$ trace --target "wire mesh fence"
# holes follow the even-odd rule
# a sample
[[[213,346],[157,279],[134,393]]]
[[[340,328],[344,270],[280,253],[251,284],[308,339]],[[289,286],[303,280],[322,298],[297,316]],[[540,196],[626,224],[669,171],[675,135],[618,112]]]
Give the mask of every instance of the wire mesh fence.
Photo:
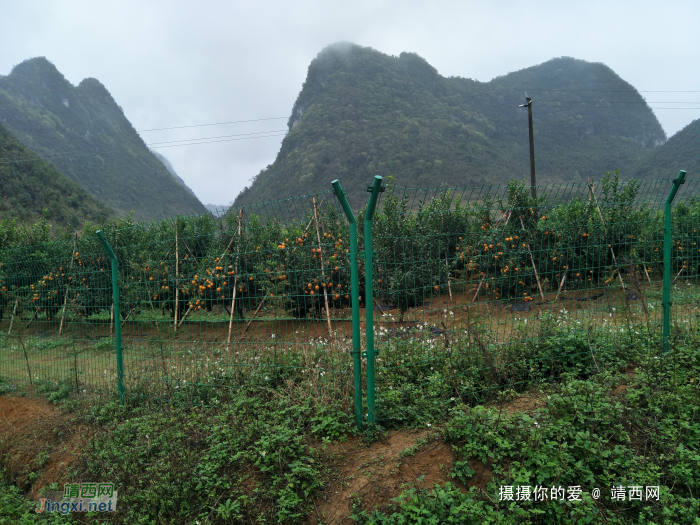
[[[376,359],[377,421],[390,412],[388,406],[407,406],[426,398],[483,402],[495,391],[507,389],[521,390],[534,381],[557,378],[567,371],[590,372],[604,366],[596,361],[596,347],[616,348],[621,354],[643,343],[661,342],[664,231],[662,209],[673,181],[621,182],[613,175],[600,182],[539,187],[534,199],[529,188],[515,182],[506,187],[451,190],[420,190],[390,187],[382,194],[374,225],[376,323],[378,355]],[[696,179],[682,188],[673,211],[671,272],[674,298],[671,317],[678,335],[698,327],[698,273],[700,269],[700,211]]]
[[[125,386],[127,397],[141,396],[160,402],[214,403],[223,390],[245,384],[271,388],[290,381],[316,396],[351,397],[347,356],[349,280],[341,222],[333,195],[329,192],[249,207],[220,216],[179,217],[171,221],[117,229],[103,228],[103,234],[117,257]],[[117,388],[115,325],[109,258],[93,231],[87,231],[73,241],[18,247],[3,251],[1,268],[3,312],[0,376],[10,384],[27,387],[57,382],[81,393],[113,394]]]
[[[242,387],[297,388],[301,394],[352,404],[356,391],[376,391],[376,407],[370,404],[370,421],[401,417],[387,407],[409,405],[425,399],[483,401],[499,389],[522,389],[534,381],[557,378],[567,371],[598,368],[597,348],[603,344],[623,352],[642,342],[661,342],[664,227],[662,209],[672,181],[622,182],[612,175],[599,182],[539,187],[535,199],[528,188],[515,182],[503,187],[420,190],[388,185],[380,196],[372,222],[373,244],[367,247],[360,227],[358,244],[373,255],[371,280],[360,258],[357,282],[363,350],[367,345],[366,330],[372,330],[376,357],[370,351],[361,362],[362,384],[353,383],[350,241],[348,224],[337,198],[331,191],[209,215],[177,218],[150,224],[105,225],[102,230],[118,261],[119,319],[114,316],[110,260],[91,226],[74,239],[36,245],[15,245],[0,252],[0,376],[5,389],[61,388],[83,394],[113,396],[118,390],[115,328],[122,328],[123,382],[127,400],[139,397],[156,403],[217,404],[228,390]],[[697,180],[690,180],[679,192],[672,211],[672,320],[676,336],[697,328],[698,275],[700,271],[700,209]],[[376,366],[367,381],[367,362]]]

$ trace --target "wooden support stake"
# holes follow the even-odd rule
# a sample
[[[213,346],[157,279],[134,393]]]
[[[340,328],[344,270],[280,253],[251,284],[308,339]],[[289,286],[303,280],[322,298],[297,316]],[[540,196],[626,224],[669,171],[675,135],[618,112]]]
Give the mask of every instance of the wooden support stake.
[[[244,328],[243,334],[245,334],[247,330],[250,326],[254,319],[256,318],[259,311],[265,301],[266,297],[268,296],[263,296],[263,298],[259,304],[253,315],[253,316],[249,322],[248,322]]]
[[[174,315],[174,323],[173,328],[176,333],[178,326],[179,296],[179,250],[178,235],[177,220],[176,218],[174,223],[175,229],[175,292]]]
[[[70,285],[67,285],[64,300],[59,330],[59,337],[62,333],[66,309],[67,305],[67,301]],[[72,267],[76,251],[77,234],[75,234],[74,242],[73,245],[73,249],[69,266],[69,274],[72,270]]]
[[[447,280],[449,295],[450,299],[452,299],[451,284],[450,286],[449,275],[449,268],[448,263],[446,258],[445,260],[448,276],[447,275]]]
[[[559,286],[557,294],[555,300],[555,302],[558,301],[558,298],[565,283],[566,279],[567,272],[565,271]]]
[[[127,314],[124,318],[121,325],[123,328],[125,324],[131,314],[135,309],[133,307]]]
[[[18,339],[23,349],[23,351],[27,368],[29,377],[30,385],[33,385],[30,366],[29,363],[27,352],[24,343],[18,335]]]
[[[112,335],[114,326],[114,304],[112,304],[110,311],[110,336]]]
[[[18,304],[18,298],[16,298],[14,306],[10,324],[8,330],[8,335],[11,333],[15,315],[16,315],[16,311]]]
[[[680,275],[684,270],[686,268],[681,268],[681,269],[677,274],[674,279],[672,284],[675,284],[677,280]]]
[[[188,315],[192,309],[192,306],[190,306],[180,320],[178,324],[178,328],[181,326],[185,319]]]
[[[385,316],[386,315],[382,309],[380,305],[375,297],[373,297],[373,302],[377,307],[383,316]]]
[[[237,234],[239,238],[240,238],[243,213],[242,208],[240,211],[239,209],[238,229]],[[219,258],[219,259],[223,259],[224,256],[231,246],[236,236],[232,236],[232,238],[229,243],[227,247],[224,251]]]
[[[474,302],[477,298],[484,281],[486,279],[486,275],[484,275],[479,283],[479,284],[475,293],[472,299],[472,302]]]
[[[226,350],[228,351],[231,338],[233,318],[235,310],[235,304],[237,288],[238,266],[237,264],[240,251],[240,241],[242,222],[242,218],[243,214],[241,209],[239,213],[238,229],[237,234],[239,239],[239,243],[237,247],[236,254],[236,260],[234,268],[234,280],[233,293],[231,307]],[[233,237],[231,241],[233,243]]]
[[[196,260],[196,258],[192,251],[189,247],[184,239],[182,241],[185,247],[191,256]]]
[[[533,270],[535,274],[537,285],[541,295],[543,301],[545,300],[542,288],[540,282],[537,270],[535,265],[534,258],[530,250],[528,243],[525,243],[529,254],[531,259]],[[525,232],[524,223],[521,217],[520,220],[523,231]]]
[[[38,312],[39,311],[35,310],[30,320],[27,324],[25,328],[26,329],[28,328],[33,321],[37,316]]]
[[[649,275],[645,264],[642,264],[642,265],[644,269],[645,274],[649,284],[651,284],[651,280]]]
[[[326,281],[325,276],[323,254],[322,249],[320,254],[321,266],[321,272],[323,281],[323,289],[326,312],[328,327],[329,334],[329,338],[332,339],[332,329],[330,317],[330,312],[327,293],[326,286],[325,287]],[[319,247],[321,246],[320,231],[318,223],[318,216],[316,203],[316,199],[314,196],[312,199],[314,211],[314,216]]]
[[[593,185],[589,177],[588,181],[589,193],[593,200],[595,204],[600,218],[603,225],[604,231],[607,236],[607,230],[605,226],[605,221],[604,219],[593,190]],[[617,268],[617,261],[611,244],[610,251],[615,265]],[[621,276],[621,272],[618,271],[618,277],[620,281],[624,290],[625,285],[623,280]]]

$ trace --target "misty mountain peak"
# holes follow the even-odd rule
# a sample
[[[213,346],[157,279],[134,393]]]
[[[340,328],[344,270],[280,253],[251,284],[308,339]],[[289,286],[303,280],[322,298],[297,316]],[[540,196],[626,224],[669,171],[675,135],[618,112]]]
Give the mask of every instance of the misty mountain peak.
[[[616,169],[631,169],[635,161],[666,140],[664,131],[641,94],[606,65],[563,56],[482,82],[459,77],[443,78],[431,64],[415,53],[403,52],[397,57],[351,43],[340,42],[324,48],[310,63],[305,81],[291,112],[288,132],[275,162],[257,176],[252,186],[236,198],[235,207],[294,193],[303,194],[321,188],[327,181],[342,177],[351,203],[358,206],[367,197],[361,190],[374,175],[395,176],[400,184],[423,187],[505,184],[509,179],[529,176],[528,116],[521,106],[526,90],[532,98],[538,182],[566,182],[599,176]]]

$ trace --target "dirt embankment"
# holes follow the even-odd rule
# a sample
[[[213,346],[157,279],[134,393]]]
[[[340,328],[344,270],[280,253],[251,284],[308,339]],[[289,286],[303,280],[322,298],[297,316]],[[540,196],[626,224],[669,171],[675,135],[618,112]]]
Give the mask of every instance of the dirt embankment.
[[[56,483],[61,487],[68,482],[68,470],[78,457],[81,447],[86,444],[89,431],[85,426],[72,422],[72,415],[64,413],[43,398],[0,396],[0,457],[4,457],[3,466],[13,482],[23,489],[28,491],[31,499],[38,498],[40,489],[52,483]]]
[[[465,486],[453,479],[450,474],[454,461],[454,454],[451,446],[443,442],[440,432],[433,428],[421,430],[407,430],[393,431],[384,439],[367,446],[357,437],[349,437],[345,442],[337,442],[327,445],[323,453],[332,473],[324,489],[314,501],[314,512],[307,521],[310,525],[333,524],[350,524],[353,500],[359,499],[363,508],[369,510],[382,508],[408,488],[431,489],[449,481],[465,492],[470,486],[485,489],[492,476],[489,467],[474,459],[469,459],[469,465],[476,473]],[[0,396],[0,456],[5,458],[3,466],[14,482],[28,493],[29,498],[38,499],[40,489],[54,482],[61,487],[70,481],[69,470],[78,466],[80,454],[94,430],[78,422],[74,416],[63,412],[42,398]],[[495,407],[507,411],[533,411],[544,403],[535,395],[526,395]]]

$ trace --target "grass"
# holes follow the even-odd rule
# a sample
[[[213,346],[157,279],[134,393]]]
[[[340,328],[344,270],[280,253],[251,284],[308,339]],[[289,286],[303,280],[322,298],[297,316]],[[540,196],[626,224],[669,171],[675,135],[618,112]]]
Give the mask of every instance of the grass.
[[[401,323],[391,311],[387,315],[375,314],[379,392],[388,393],[396,388],[420,388],[432,382],[458,378],[466,387],[451,386],[450,397],[469,395],[468,388],[476,389],[472,372],[489,369],[489,384],[502,382],[492,371],[513,366],[517,361],[534,363],[521,346],[568,326],[594,339],[604,336],[619,339],[621,344],[631,343],[640,332],[659,326],[661,310],[657,284],[646,286],[644,299],[648,306],[626,302],[622,293],[613,291],[596,302],[573,300],[580,294],[569,294],[570,300],[533,306],[530,311],[512,312],[507,302],[470,302],[471,293],[454,289],[454,297],[436,296],[429,305],[410,310]],[[282,312],[269,311],[246,331],[244,322],[236,321],[228,344],[228,316],[218,311],[193,314],[174,334],[171,318],[159,312],[141,312],[123,326],[125,385],[161,399],[186,384],[231,388],[246,384],[252,372],[274,378],[302,373],[317,375],[313,381],[323,389],[339,388],[344,398],[350,386],[347,379],[351,346],[347,311],[335,312],[330,337],[325,321],[288,320]],[[19,386],[37,381],[72,381],[76,390],[103,394],[115,391],[117,377],[114,340],[107,310],[88,322],[66,323],[64,334],[58,337],[59,323],[39,318],[28,328],[17,320],[12,336],[0,331],[1,374]],[[697,286],[691,282],[675,285],[673,317],[689,327],[697,323]],[[521,382],[534,379],[521,369]],[[587,343],[575,353],[590,354]],[[545,298],[553,299],[557,291],[549,290]],[[483,374],[476,374],[483,390]]]

